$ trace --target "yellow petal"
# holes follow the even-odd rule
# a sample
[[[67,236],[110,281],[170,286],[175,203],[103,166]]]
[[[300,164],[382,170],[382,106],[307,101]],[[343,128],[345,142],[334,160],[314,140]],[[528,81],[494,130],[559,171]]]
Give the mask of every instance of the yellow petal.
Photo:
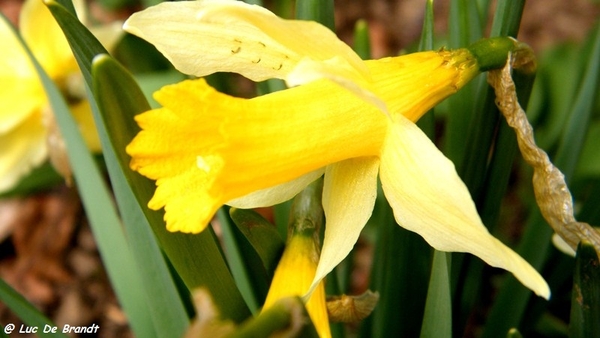
[[[284,202],[292,198],[318,178],[323,175],[325,169],[319,169],[306,174],[305,174],[294,180],[268,188],[256,191],[242,197],[231,200],[226,203],[228,205],[236,208],[247,209],[270,206]]]
[[[555,247],[556,248],[560,251],[570,256],[574,257],[576,256],[576,252],[572,249],[566,241],[556,233],[554,233],[552,237],[552,242]]]
[[[412,122],[400,117],[392,128],[384,145],[381,158],[380,175],[384,192],[393,209],[396,221],[403,227],[419,234],[431,245],[440,251],[468,252],[479,257],[491,266],[499,267],[511,272],[518,280],[537,294],[546,298],[550,295],[549,287],[539,273],[522,258],[491,235],[482,223],[467,189],[456,173],[454,166]]]
[[[45,104],[46,98],[42,88],[39,86],[39,82],[33,81],[28,81],[24,78],[22,81],[18,78],[8,78],[0,77],[1,84],[0,87],[0,135],[9,132],[14,128],[24,123],[25,120],[29,118]]]
[[[200,232],[219,207],[228,201],[268,187],[287,182],[332,163],[354,157],[378,155],[387,129],[388,120],[379,111],[340,87],[327,81],[320,81],[248,100],[231,97],[216,91],[202,79],[187,81],[161,89],[154,97],[165,107],[139,115],[136,120],[142,129],[126,150],[132,157],[131,168],[156,181],[157,191],[148,205],[155,210],[165,206],[167,226],[170,231]]]
[[[447,97],[456,92],[475,76],[480,73],[475,60],[468,50],[464,49],[450,51],[434,51],[409,54],[397,57],[391,57],[378,60],[370,60],[365,62],[368,67],[374,83],[375,93],[387,106],[388,111],[393,115],[400,114],[415,122],[425,113]]]
[[[7,133],[0,134],[0,143],[2,146],[2,151],[0,151],[0,192],[6,191],[14,187],[24,175],[28,174],[32,168],[41,164],[47,158],[46,132],[41,120],[40,111],[38,110]]]
[[[43,89],[31,62],[9,24],[6,20],[0,18],[0,49],[2,53],[0,56],[0,134],[6,133],[20,124],[43,105],[46,99]]]
[[[89,101],[83,100],[75,105],[71,105],[70,108],[74,118],[77,122],[79,129],[86,143],[91,151],[96,152],[101,152],[101,146],[100,141],[94,119],[93,118]]]
[[[37,59],[51,78],[55,80],[60,79],[63,75],[78,71],[77,65],[65,36],[44,2],[40,0],[26,0],[22,8],[20,18],[20,30],[23,38]]]
[[[337,58],[333,65],[343,67],[364,73],[368,72],[359,57],[331,31],[316,22],[306,21],[286,20],[279,18],[264,8],[239,1],[225,1],[205,0],[200,1],[165,2],[134,14],[127,20],[124,26],[125,30],[146,40],[155,45],[173,64],[181,72],[201,77],[216,72],[235,72],[255,81],[260,81],[271,78],[283,78],[303,59],[322,61]]]
[[[366,224],[372,213],[377,193],[377,175],[379,167],[379,160],[375,157],[362,157],[342,161],[328,166],[325,175],[323,193],[323,206],[326,217],[325,235],[318,267],[309,292],[336,266],[345,258],[352,249],[357,241],[361,231]]]
[[[286,247],[276,270],[262,310],[267,309],[280,299],[293,296],[302,296],[309,287],[314,276],[317,263],[319,259],[317,250],[312,236],[295,235],[297,236],[292,236]],[[314,292],[306,303],[306,309],[321,338],[331,337],[326,305],[324,283],[320,282]]]

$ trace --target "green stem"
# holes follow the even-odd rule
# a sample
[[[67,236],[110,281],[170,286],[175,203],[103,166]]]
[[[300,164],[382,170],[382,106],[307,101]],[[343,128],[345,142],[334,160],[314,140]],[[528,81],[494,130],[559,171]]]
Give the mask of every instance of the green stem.
[[[525,64],[529,66],[532,61],[534,64],[534,59],[533,51],[526,45],[508,37],[497,37],[493,38],[482,39],[474,43],[467,48],[473,55],[476,58],[481,72],[493,69],[501,69],[506,63],[508,53],[519,54],[519,57],[530,61]],[[529,72],[534,71],[534,68],[528,67],[523,70]]]
[[[323,186],[323,179],[320,178],[308,186],[295,197],[290,213],[290,220],[288,226],[288,239],[294,234],[310,235],[315,236],[316,243],[319,243],[318,237],[324,221],[324,214],[321,201],[321,198]]]
[[[260,337],[269,337],[276,333],[282,333],[286,336],[309,337],[319,337],[309,318],[302,301],[298,296],[292,298],[286,298],[282,299],[256,317],[244,323],[237,331],[228,337],[233,338]]]

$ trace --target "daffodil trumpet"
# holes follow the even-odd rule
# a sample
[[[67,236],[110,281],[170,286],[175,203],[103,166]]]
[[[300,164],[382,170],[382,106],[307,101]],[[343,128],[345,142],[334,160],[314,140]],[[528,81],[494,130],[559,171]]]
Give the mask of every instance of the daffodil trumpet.
[[[204,229],[218,208],[225,204],[241,208],[269,206],[289,199],[324,173],[322,202],[326,217],[323,246],[313,282],[307,292],[312,292],[326,275],[349,253],[372,212],[376,197],[378,176],[399,225],[422,236],[430,245],[439,250],[472,253],[491,265],[505,269],[538,295],[548,298],[550,291],[545,281],[533,267],[489,233],[480,218],[468,191],[452,164],[415,124],[422,115],[441,101],[456,92],[483,70],[502,67],[508,53],[522,47],[512,39],[485,40],[469,48],[431,51],[373,60],[363,61],[328,29],[314,22],[281,19],[264,8],[235,1],[166,2],[132,15],[124,25],[126,30],[152,43],[182,72],[200,77],[216,72],[235,72],[255,81],[276,78],[284,79],[291,88],[250,99],[236,98],[216,91],[202,79],[190,80],[162,88],[154,96],[162,106],[135,117],[142,130],[127,147],[132,169],[156,181],[157,188],[148,206],[153,209],[164,208],[167,230],[197,233]]]

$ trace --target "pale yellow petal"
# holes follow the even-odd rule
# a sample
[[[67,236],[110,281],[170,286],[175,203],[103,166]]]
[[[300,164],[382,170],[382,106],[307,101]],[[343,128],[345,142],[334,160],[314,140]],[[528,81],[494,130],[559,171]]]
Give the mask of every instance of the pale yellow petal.
[[[576,252],[571,248],[567,242],[562,239],[558,234],[554,233],[552,237],[552,242],[555,247],[556,248],[563,253],[570,256],[574,257],[576,256]]]
[[[24,78],[21,82],[19,78],[4,78],[0,77],[0,81],[4,81],[0,85],[0,135],[10,132],[14,128],[16,128],[38,111],[46,102],[45,94],[39,83],[34,81],[28,81]]]
[[[0,192],[4,192],[14,187],[22,177],[29,173],[33,168],[41,164],[47,157],[46,132],[41,120],[40,111],[38,110],[7,133],[0,134],[0,143],[2,146],[2,151],[0,151]]]
[[[149,205],[153,209],[165,208],[168,229],[173,231],[200,232],[219,207],[227,202],[255,191],[290,181],[310,172],[347,158],[378,155],[389,122],[379,111],[340,87],[327,81],[320,81],[248,100],[229,96],[217,92],[201,79],[187,81],[161,89],[154,97],[166,108],[149,111],[135,118],[142,129],[126,150],[132,157],[131,167],[146,176],[157,181],[157,190]]]
[[[259,190],[242,197],[231,200],[225,204],[237,208],[247,209],[270,206],[284,202],[291,199],[310,184],[323,175],[325,169],[319,169],[301,176],[291,181],[287,182],[268,188]]]
[[[241,74],[255,81],[260,81],[271,78],[283,78],[302,60],[306,58],[317,61],[325,61],[334,58],[338,60],[335,64],[364,73],[368,71],[358,56],[329,30],[316,22],[306,21],[286,20],[279,18],[264,8],[239,1],[225,1],[206,0],[200,1],[165,2],[134,14],[127,20],[124,26],[125,30],[150,42],[173,63],[177,69],[187,74],[203,76],[216,72],[233,72]]]
[[[548,285],[535,269],[522,258],[490,234],[482,223],[467,189],[456,173],[454,166],[416,126],[408,120],[400,117],[392,128],[382,150],[380,176],[385,195],[393,209],[396,220],[402,227],[420,234],[433,247],[442,251],[467,252],[476,255],[490,265],[508,270],[523,284],[539,295],[548,298],[550,294]]]
[[[309,292],[336,266],[345,258],[355,245],[362,230],[371,216],[377,194],[377,175],[380,161],[375,157],[362,157],[342,161],[328,166],[325,174],[323,194],[323,206],[326,217],[326,224],[323,244],[318,267]]]
[[[21,11],[19,27],[23,38],[31,50],[38,61],[53,80],[59,80],[65,75],[74,72],[78,70],[76,63],[68,43],[60,27],[42,0],[26,0]]]
[[[39,110],[46,100],[46,98],[34,68],[9,23],[5,19],[0,19],[0,49],[2,53],[0,56],[0,135],[9,131],[14,128],[28,118],[37,110]]]

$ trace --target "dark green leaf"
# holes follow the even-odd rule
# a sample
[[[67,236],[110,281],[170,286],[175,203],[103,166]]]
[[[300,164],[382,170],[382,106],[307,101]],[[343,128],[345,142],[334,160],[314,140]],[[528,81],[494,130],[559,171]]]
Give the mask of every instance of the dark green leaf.
[[[572,295],[570,326],[570,338],[577,338],[600,337],[600,262],[597,253],[592,245],[584,241],[579,244],[577,252]]]
[[[231,208],[230,211],[231,218],[253,247],[260,258],[268,274],[272,277],[280,257],[283,251],[285,243],[274,225],[270,223],[255,211]]]

